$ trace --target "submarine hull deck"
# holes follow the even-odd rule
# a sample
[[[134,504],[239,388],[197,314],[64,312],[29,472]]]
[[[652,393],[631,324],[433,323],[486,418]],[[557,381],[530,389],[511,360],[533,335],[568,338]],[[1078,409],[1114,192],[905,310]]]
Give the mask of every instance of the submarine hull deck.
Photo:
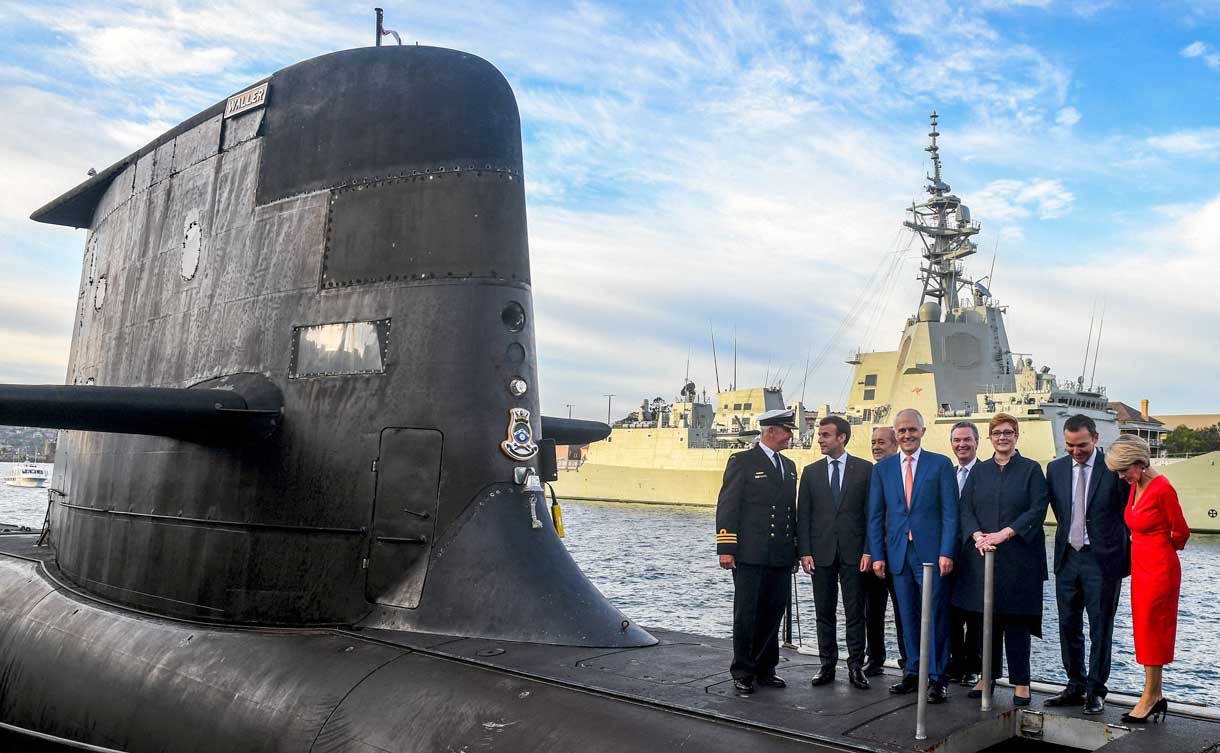
[[[634,649],[555,646],[361,627],[298,629],[228,628],[144,615],[81,594],[58,578],[48,549],[36,547],[34,535],[0,536],[0,647],[7,663],[0,670],[0,718],[11,728],[39,729],[61,738],[122,751],[435,751],[439,750],[572,751],[672,750],[693,743],[702,751],[738,751],[766,742],[766,750],[975,751],[1036,728],[1045,742],[1048,729],[1104,752],[1201,750],[1220,739],[1220,723],[1175,715],[1165,724],[1129,729],[1118,723],[1122,709],[1111,706],[1100,719],[1073,713],[1032,713],[1012,708],[1007,690],[998,690],[995,710],[984,714],[961,690],[929,714],[927,740],[914,740],[916,698],[890,695],[886,686],[898,677],[877,677],[868,691],[855,690],[845,682],[811,688],[818,660],[785,650],[780,669],[789,686],[783,690],[761,689],[750,698],[735,698],[728,670],[732,649],[728,640],[657,630],[658,644]]]

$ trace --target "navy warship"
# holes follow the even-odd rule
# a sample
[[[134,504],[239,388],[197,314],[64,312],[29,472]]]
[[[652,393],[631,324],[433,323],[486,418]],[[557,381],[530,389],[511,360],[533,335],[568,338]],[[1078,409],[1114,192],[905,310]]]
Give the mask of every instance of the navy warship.
[[[927,739],[915,740],[915,701],[883,691],[808,687],[816,668],[796,653],[783,658],[789,687],[743,700],[732,696],[728,640],[642,628],[605,600],[566,551],[542,490],[554,473],[554,445],[594,442],[610,430],[605,424],[540,417],[519,113],[511,87],[492,65],[467,53],[423,46],[377,47],[331,53],[286,68],[198,114],[33,213],[35,221],[88,229],[66,385],[0,385],[0,423],[62,429],[43,532],[0,534],[0,748],[7,750],[388,752],[459,751],[767,751],[1196,750],[1217,737],[1217,726],[1176,712],[1168,723],[1137,732],[1117,725],[1119,711],[1099,721],[998,706],[988,713],[959,696],[927,720]],[[636,567],[606,552],[607,567]]]

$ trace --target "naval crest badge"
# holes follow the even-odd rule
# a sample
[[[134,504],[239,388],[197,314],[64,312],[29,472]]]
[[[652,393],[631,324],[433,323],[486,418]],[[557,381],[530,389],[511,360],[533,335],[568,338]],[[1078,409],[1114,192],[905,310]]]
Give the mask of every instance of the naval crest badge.
[[[506,438],[500,445],[504,453],[514,460],[522,461],[529,460],[537,454],[538,446],[533,438],[529,410],[524,408],[511,408],[509,414],[509,419]]]

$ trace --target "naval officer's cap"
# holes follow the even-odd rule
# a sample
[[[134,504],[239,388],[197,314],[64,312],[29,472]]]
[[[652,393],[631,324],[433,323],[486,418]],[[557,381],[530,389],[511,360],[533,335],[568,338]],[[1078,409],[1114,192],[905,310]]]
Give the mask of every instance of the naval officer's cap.
[[[758,415],[758,426],[763,427],[776,426],[795,431],[797,428],[795,421],[794,411],[791,409],[774,409]]]

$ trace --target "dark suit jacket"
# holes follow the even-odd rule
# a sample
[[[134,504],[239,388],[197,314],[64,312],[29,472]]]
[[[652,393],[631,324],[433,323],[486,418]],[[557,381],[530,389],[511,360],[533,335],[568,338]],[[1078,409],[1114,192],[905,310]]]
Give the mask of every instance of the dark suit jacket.
[[[906,506],[902,462],[906,455],[902,452],[883,459],[874,465],[870,486],[869,518],[869,547],[874,561],[886,560],[888,573],[903,573],[909,543],[914,545],[918,561],[936,563],[939,556],[955,559],[959,553],[958,524],[958,490],[953,464],[948,457],[922,449],[915,471],[910,509]],[[908,541],[908,531],[913,534],[913,541]]]
[[[798,494],[798,552],[800,556],[812,555],[816,566],[823,567],[831,565],[837,555],[843,563],[855,568],[866,551],[868,502],[872,466],[871,462],[849,454],[841,469],[840,504],[837,511],[833,501],[828,475],[829,458],[825,457],[805,467],[801,475]]]
[[[716,521],[718,554],[733,554],[739,563],[791,567],[797,560],[796,543],[796,467],[794,461],[782,456],[783,475],[758,445],[751,449],[733,454],[727,463],[717,504]]]
[[[997,546],[995,558],[996,614],[1041,616],[1042,611],[1043,583],[1048,577],[1043,526],[1047,512],[1048,498],[1041,464],[1017,454],[1004,467],[998,466],[992,458],[975,464],[962,490],[959,508],[961,537],[970,544],[968,553],[955,567],[953,605],[979,613],[983,609],[984,559],[977,552],[970,537],[977,531],[992,533],[1011,526],[1017,534],[1014,538]]]
[[[1098,448],[1090,478],[1086,511],[1086,527],[1091,548],[1106,578],[1122,578],[1130,574],[1129,547],[1129,535],[1124,520],[1124,510],[1129,497],[1130,487],[1105,465],[1104,453]],[[1049,503],[1057,522],[1054,552],[1054,571],[1059,573],[1070,535],[1073,505],[1072,466],[1074,462],[1070,454],[1048,463],[1047,474]]]

